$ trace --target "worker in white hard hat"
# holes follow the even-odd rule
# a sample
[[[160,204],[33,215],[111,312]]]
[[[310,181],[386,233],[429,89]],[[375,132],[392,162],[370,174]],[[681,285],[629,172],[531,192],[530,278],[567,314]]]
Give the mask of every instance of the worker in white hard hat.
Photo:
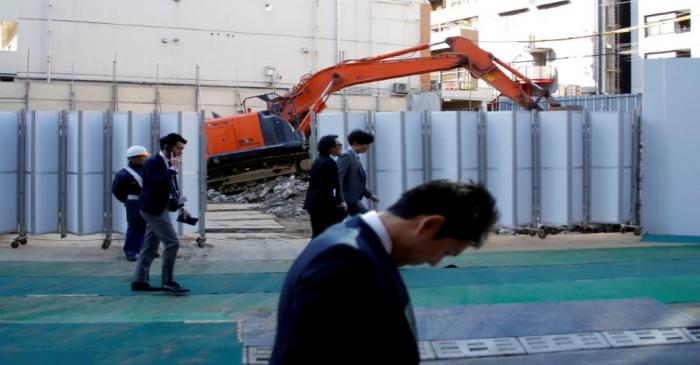
[[[138,200],[142,190],[143,184],[143,167],[145,160],[150,156],[147,150],[144,146],[135,145],[128,148],[126,152],[126,156],[128,160],[128,166],[120,170],[115,177],[112,186],[112,192],[116,199],[123,203],[126,209],[127,223],[128,223],[123,250],[128,261],[136,261],[139,253],[143,245],[147,226],[139,211]]]

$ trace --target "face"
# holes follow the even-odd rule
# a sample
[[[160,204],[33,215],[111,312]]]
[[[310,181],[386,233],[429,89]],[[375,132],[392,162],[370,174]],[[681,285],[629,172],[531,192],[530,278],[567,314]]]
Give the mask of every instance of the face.
[[[335,156],[339,156],[342,154],[342,150],[343,146],[339,138],[336,138],[335,141],[335,145],[334,147],[330,149],[330,155]]]
[[[139,165],[144,165],[145,162],[148,157],[149,156],[142,155],[144,156],[138,156],[133,158],[132,160],[134,164]]]
[[[177,142],[173,148],[172,149],[172,157],[180,157],[182,154],[184,150],[185,146],[182,142]]]
[[[355,152],[359,154],[364,153],[365,153],[369,150],[370,146],[370,144],[354,144],[352,147]]]
[[[423,216],[412,219],[414,224],[400,237],[400,242],[396,242],[392,255],[397,265],[418,265],[427,263],[435,267],[446,256],[457,256],[470,246],[474,246],[474,242],[470,240],[461,240],[453,238],[444,238],[436,239],[435,237],[444,223],[444,217],[440,216]]]

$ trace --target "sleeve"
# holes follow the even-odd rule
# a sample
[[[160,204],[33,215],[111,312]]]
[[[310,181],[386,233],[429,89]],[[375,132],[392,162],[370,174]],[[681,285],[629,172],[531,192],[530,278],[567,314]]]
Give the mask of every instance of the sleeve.
[[[346,153],[339,156],[337,161],[338,179],[338,190],[339,194],[338,195],[340,199],[340,203],[345,202],[345,199],[343,191],[343,185],[344,179],[348,171],[349,165],[349,157]]]
[[[119,202],[125,203],[127,199],[127,187],[123,184],[124,180],[122,177],[121,170],[115,176],[112,185],[112,193]]]
[[[329,159],[321,166],[319,183],[320,183],[323,193],[327,195],[330,199],[337,204],[342,203],[340,192],[340,188],[337,165],[334,161]],[[337,193],[333,197],[333,189]]]

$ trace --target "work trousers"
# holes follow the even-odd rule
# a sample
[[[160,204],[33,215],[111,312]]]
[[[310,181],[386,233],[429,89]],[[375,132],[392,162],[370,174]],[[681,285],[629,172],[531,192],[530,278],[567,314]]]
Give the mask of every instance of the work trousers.
[[[133,200],[127,200],[125,204],[127,220],[127,228],[123,250],[126,256],[135,256],[141,251],[144,241],[147,225],[140,213],[137,200],[131,199]]]
[[[149,282],[149,276],[150,266],[158,251],[159,242],[163,241],[164,249],[162,255],[162,272],[161,277],[162,283],[168,283],[174,281],[173,271],[177,253],[179,249],[179,242],[168,211],[164,210],[161,214],[154,215],[141,210],[140,213],[148,226],[146,232],[144,244],[140,253],[135,271],[134,278],[134,282]]]

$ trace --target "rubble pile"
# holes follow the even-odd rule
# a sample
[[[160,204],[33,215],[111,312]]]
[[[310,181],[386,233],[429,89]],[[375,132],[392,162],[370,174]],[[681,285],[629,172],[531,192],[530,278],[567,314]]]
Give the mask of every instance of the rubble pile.
[[[230,195],[225,195],[213,189],[208,190],[208,200],[214,203],[259,204],[262,211],[279,217],[288,218],[305,218],[307,214],[303,207],[306,192],[308,188],[308,182],[292,175],[288,177],[278,177],[274,180],[255,184],[251,186],[239,193]]]

